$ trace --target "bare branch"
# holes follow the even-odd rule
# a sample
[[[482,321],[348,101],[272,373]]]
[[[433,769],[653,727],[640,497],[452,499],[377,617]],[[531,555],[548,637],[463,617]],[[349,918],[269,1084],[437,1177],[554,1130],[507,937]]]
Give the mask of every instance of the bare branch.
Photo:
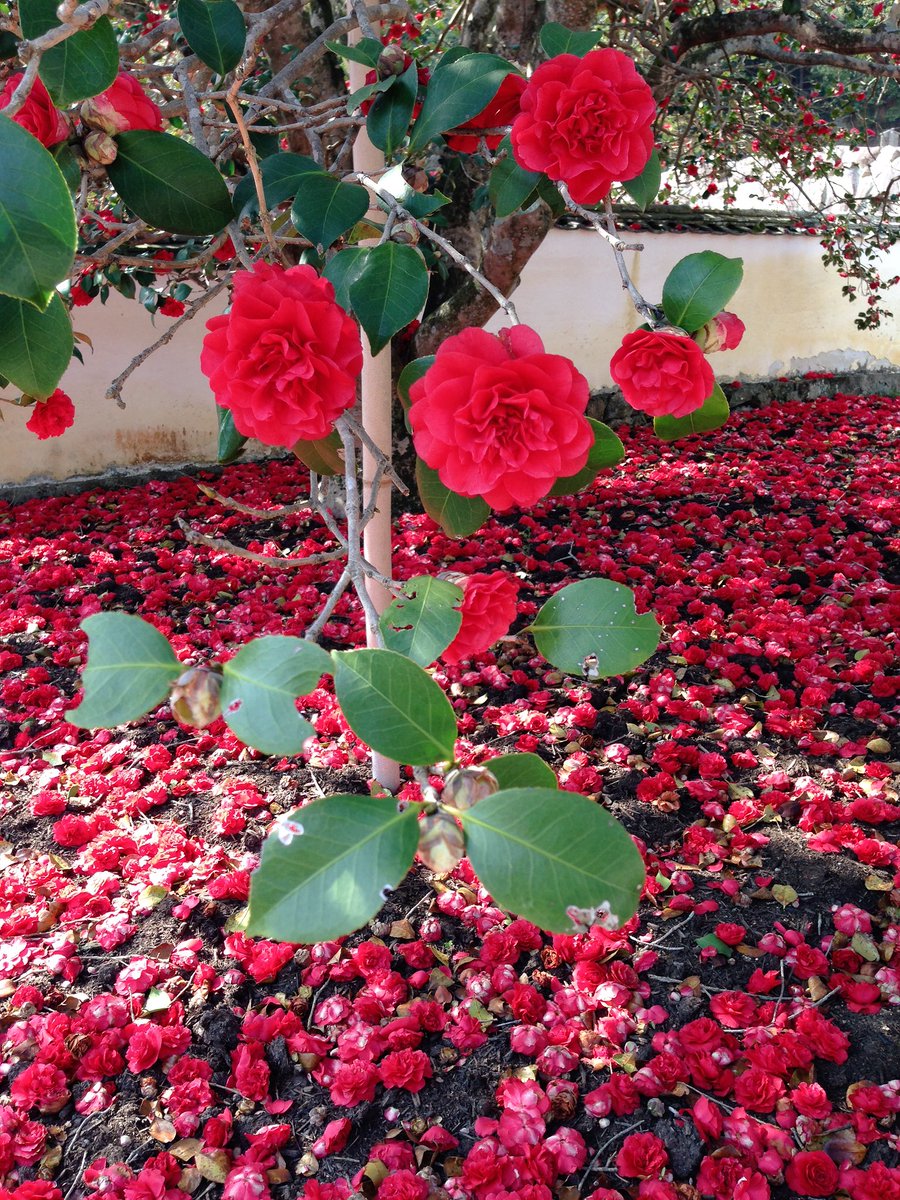
[[[345,552],[343,547],[302,558],[294,558],[260,554],[238,546],[226,539],[213,537],[193,528],[182,517],[178,516],[176,522],[183,532],[187,541],[193,545],[201,545],[213,550],[232,555],[263,565],[282,567],[298,567],[316,565],[332,561],[342,556]]]

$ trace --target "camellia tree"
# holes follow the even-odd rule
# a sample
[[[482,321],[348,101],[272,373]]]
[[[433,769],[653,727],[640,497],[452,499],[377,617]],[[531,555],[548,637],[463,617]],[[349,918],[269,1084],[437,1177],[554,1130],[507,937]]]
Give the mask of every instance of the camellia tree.
[[[423,507],[450,536],[473,535],[489,516],[579,491],[623,458],[623,445],[611,428],[586,416],[589,384],[573,362],[545,350],[539,332],[520,323],[512,300],[439,231],[447,199],[430,167],[441,145],[489,170],[488,198],[497,216],[570,211],[589,223],[613,255],[641,327],[626,334],[609,368],[630,405],[649,414],[666,441],[718,428],[729,412],[706,355],[738,344],[744,326],[725,309],[741,282],[741,262],[710,252],[689,255],[672,269],[658,302],[644,299],[627,272],[612,199],[649,204],[660,181],[654,94],[627,53],[598,43],[601,35],[549,23],[540,33],[545,60],[526,78],[511,60],[459,46],[437,46],[425,64],[409,53],[406,6],[358,2],[282,65],[262,47],[298,3],[284,0],[251,14],[231,0],[180,0],[170,13],[144,9],[140,21],[110,20],[107,0],[20,0],[12,47],[25,66],[7,74],[0,125],[0,369],[38,436],[58,435],[71,421],[71,402],[57,387],[75,347],[69,307],[110,286],[138,296],[149,309],[180,313],[155,346],[227,289],[231,307],[208,321],[201,362],[219,409],[221,458],[231,459],[248,437],[291,451],[310,471],[310,501],[334,539],[333,552],[276,561],[293,566],[339,559],[340,575],[304,638],[273,635],[252,640],[224,664],[181,664],[164,636],[139,618],[116,612],[90,616],[83,699],[68,718],[80,727],[112,726],[137,719],[168,699],[178,720],[202,728],[220,716],[239,739],[268,755],[299,755],[315,731],[297,703],[329,675],[345,720],[376,755],[373,793],[317,799],[275,822],[252,882],[249,931],[289,941],[314,943],[346,933],[369,921],[418,856],[432,871],[449,872],[465,854],[496,902],[555,932],[623,923],[634,913],[644,878],[640,855],[624,829],[588,798],[558,790],[552,770],[536,755],[512,754],[475,769],[455,762],[456,718],[429,667],[474,656],[508,634],[516,613],[517,579],[505,571],[395,582],[371,535],[387,518],[389,484],[397,482],[384,423],[391,397],[376,386],[391,340],[419,318],[448,263],[464,270],[504,312],[507,325],[496,334],[466,326],[404,368],[397,387],[417,457],[416,482]],[[628,672],[655,651],[661,631],[652,613],[637,614],[632,591],[607,579],[581,579],[551,595],[526,629],[540,655],[562,673],[591,681]],[[367,647],[327,652],[317,642],[346,589],[354,589],[366,620]],[[351,64],[351,92],[307,104],[304,79],[324,59]],[[396,800],[397,763],[411,769],[422,799]],[[240,550],[185,527],[185,536],[237,554]],[[109,389],[115,398],[152,346]],[[308,153],[289,148],[300,133]]]

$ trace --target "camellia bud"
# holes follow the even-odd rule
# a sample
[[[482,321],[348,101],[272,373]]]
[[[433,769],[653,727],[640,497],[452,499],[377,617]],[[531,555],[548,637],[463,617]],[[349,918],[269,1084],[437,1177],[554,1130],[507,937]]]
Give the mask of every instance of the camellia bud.
[[[702,350],[707,354],[717,351],[734,349],[740,344],[745,330],[745,325],[734,313],[722,311],[708,323],[700,329],[696,335],[696,339]]]
[[[419,229],[414,221],[398,221],[393,226],[390,236],[392,241],[402,244],[414,246],[419,242],[420,238]]]
[[[114,139],[107,133],[100,130],[94,130],[84,138],[83,146],[85,153],[89,159],[102,165],[108,165],[115,161],[117,154],[117,145]]]
[[[481,800],[500,790],[500,785],[495,775],[485,767],[468,767],[455,770],[448,774],[441,798],[448,804],[462,811],[469,809]]]
[[[406,183],[416,192],[421,194],[427,192],[429,187],[429,179],[425,170],[412,163],[403,163],[402,171],[403,177]]]
[[[379,80],[383,80],[393,76],[399,76],[403,74],[409,64],[409,59],[402,47],[395,43],[386,46],[377,59],[376,72]]]
[[[213,722],[220,714],[220,704],[219,700],[222,681],[222,675],[210,668],[197,666],[190,668],[181,675],[173,686],[170,695],[170,707],[173,714],[181,723],[196,728],[204,728]]]
[[[419,822],[419,841],[417,851],[419,858],[430,869],[438,873],[449,873],[465,855],[465,842],[463,833],[451,815],[443,810],[438,810],[432,813],[426,813]]]

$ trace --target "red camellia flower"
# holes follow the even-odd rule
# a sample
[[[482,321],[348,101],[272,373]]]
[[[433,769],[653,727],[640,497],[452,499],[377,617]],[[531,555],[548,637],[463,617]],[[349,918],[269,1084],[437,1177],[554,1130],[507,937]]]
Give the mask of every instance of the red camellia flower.
[[[432,1067],[428,1055],[421,1050],[409,1049],[403,1049],[386,1054],[379,1065],[379,1075],[382,1083],[387,1087],[399,1087],[416,1094],[423,1089],[427,1080],[432,1074]]]
[[[668,1164],[668,1153],[662,1140],[652,1133],[633,1133],[625,1138],[616,1158],[616,1171],[624,1178],[634,1178],[645,1179],[659,1176]]]
[[[624,336],[622,345],[610,361],[610,372],[629,405],[654,417],[669,416],[680,418],[700,408],[712,393],[715,381],[713,371],[697,343],[687,336],[646,330],[639,330]]]
[[[137,80],[127,72],[120,71],[112,85],[103,92],[85,101],[81,109],[81,115],[85,123],[112,135],[131,130],[146,130],[161,131],[163,126],[161,110],[145,93]]]
[[[41,440],[57,437],[73,425],[75,412],[71,398],[59,388],[51,396],[36,403],[25,426]]]
[[[219,405],[231,411],[237,431],[272,446],[292,447],[298,440],[318,440],[328,435],[338,417],[356,401],[356,380],[363,366],[358,327],[334,299],[334,288],[308,265],[288,268],[257,262],[252,271],[236,272],[231,311],[208,321],[200,362]]]
[[[828,1197],[836,1190],[839,1180],[839,1172],[836,1165],[825,1151],[801,1151],[794,1156],[787,1166],[785,1173],[785,1180],[789,1188],[799,1196]]]
[[[545,172],[551,179],[563,182],[577,203],[593,206],[606,196],[614,182],[629,181],[640,174],[650,158],[654,142],[652,126],[656,110],[651,90],[626,54],[611,48],[591,51],[582,58],[569,54],[559,55],[537,68],[529,81],[520,101],[521,110],[512,127],[510,138],[516,163],[529,170]]]
[[[706,354],[717,351],[737,348],[743,337],[745,330],[745,326],[742,320],[734,313],[723,311],[701,328],[697,335],[698,342]]]
[[[392,1173],[380,1184],[378,1191],[378,1200],[426,1200],[431,1190],[425,1179],[410,1170],[404,1169]]]
[[[43,145],[50,147],[56,145],[68,136],[69,126],[67,119],[53,104],[47,91],[40,79],[36,78],[25,103],[12,120],[37,138]],[[0,94],[0,110],[7,107],[24,73],[20,72],[10,75],[7,79]]]
[[[446,663],[455,664],[488,648],[508,632],[517,611],[518,582],[510,574],[501,571],[488,574],[470,575],[460,582],[464,594],[460,608],[462,622],[459,632],[441,656]]]
[[[416,451],[447,488],[466,497],[480,497],[498,511],[532,504],[548,493],[557,479],[574,475],[585,466],[594,435],[584,414],[589,394],[588,382],[565,357],[545,353],[539,334],[522,324],[493,335],[473,327],[447,339],[439,349],[433,366],[411,386],[409,415]]]
[[[465,153],[476,153],[481,140],[481,135],[477,133],[465,134],[465,130],[479,130],[495,128],[510,125],[519,113],[521,97],[527,85],[526,79],[520,75],[511,72],[503,80],[495,96],[483,110],[468,121],[457,127],[457,131],[446,138],[448,146],[457,151]],[[503,139],[503,134],[491,134],[483,137],[489,150],[496,150]]]

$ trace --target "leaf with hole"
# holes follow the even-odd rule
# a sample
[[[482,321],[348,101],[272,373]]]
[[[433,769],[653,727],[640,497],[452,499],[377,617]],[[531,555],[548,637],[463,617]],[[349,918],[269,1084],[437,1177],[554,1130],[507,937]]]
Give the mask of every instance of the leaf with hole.
[[[379,622],[386,648],[404,655],[422,667],[429,667],[455,638],[460,629],[462,618],[458,609],[463,597],[462,589],[449,582],[429,576],[417,576],[405,582],[403,586],[405,595],[394,599],[382,614]]]
[[[426,512],[449,536],[457,538],[467,536],[479,529],[489,517],[491,509],[481,497],[464,497],[451,491],[440,481],[437,471],[429,467],[420,459],[416,459],[416,481],[421,501]]]
[[[283,941],[311,944],[328,941],[353,932],[378,913],[392,890],[402,882],[413,862],[418,840],[418,806],[411,805],[401,812],[393,799],[343,794],[316,800],[289,815],[265,841],[260,865],[251,878],[248,934]]]
[[[72,325],[64,303],[56,293],[44,312],[19,299],[0,295],[0,372],[25,394],[44,399],[52,394],[71,361],[74,343]]]
[[[670,272],[663,286],[662,305],[667,319],[674,325],[692,334],[723,310],[739,287],[743,274],[742,259],[726,257],[711,250],[685,256]]]
[[[416,766],[452,759],[457,731],[455,714],[444,692],[422,668],[403,655],[389,650],[361,649],[332,652],[335,693],[348,725],[371,749],[396,761]]]
[[[295,703],[296,698],[313,692],[323,674],[331,672],[331,661],[327,652],[312,642],[289,636],[271,635],[255,639],[246,645],[224,665],[220,698],[222,716],[233,733],[244,743],[273,756],[299,754],[304,744],[316,731],[298,712]]]
[[[389,241],[369,250],[359,271],[355,272],[348,289],[352,310],[365,331],[373,354],[377,354],[387,345],[391,338],[419,315],[427,299],[429,284],[429,274],[421,253],[413,247]]]
[[[64,178],[52,155],[36,138],[0,112],[0,292],[44,309],[51,300],[56,284],[66,278],[73,264],[76,246],[76,229],[73,203]]]
[[[676,418],[669,416],[655,418],[653,423],[655,432],[662,441],[672,441],[697,434],[709,432],[724,426],[730,415],[730,406],[719,384],[715,384],[713,392],[700,408],[682,418]]]
[[[557,668],[573,675],[582,675],[586,659],[597,660],[594,669],[597,677],[608,677],[627,673],[644,661],[657,649],[662,630],[652,613],[636,614],[634,593],[626,586],[605,579],[587,579],[565,586],[545,602],[529,629],[540,653]]]
[[[81,681],[85,696],[79,706],[66,712],[66,720],[80,728],[111,728],[139,718],[165,701],[173,684],[183,669],[166,638],[143,618],[119,612],[96,613],[83,621],[80,626],[88,636],[88,655]]]
[[[235,0],[178,0],[177,14],[185,39],[197,57],[219,75],[225,75],[237,66],[243,54],[247,31],[244,17]]]
[[[573,933],[578,914],[598,911],[597,921],[602,923],[605,905],[617,926],[628,920],[635,913],[645,877],[641,855],[626,830],[601,806],[581,795],[547,788],[520,787],[494,793],[461,814],[469,860],[478,878],[500,907],[522,916],[547,931]]]
[[[134,130],[116,136],[118,155],[106,169],[112,185],[128,207],[149,225],[168,232],[200,236],[219,233],[233,218],[231,200],[223,178],[212,163],[196,147],[172,135],[146,130]]]
[[[291,213],[293,222],[298,231],[314,245],[326,249],[364,217],[369,207],[369,199],[367,190],[359,185],[342,183],[323,171],[305,173],[299,180]]]

